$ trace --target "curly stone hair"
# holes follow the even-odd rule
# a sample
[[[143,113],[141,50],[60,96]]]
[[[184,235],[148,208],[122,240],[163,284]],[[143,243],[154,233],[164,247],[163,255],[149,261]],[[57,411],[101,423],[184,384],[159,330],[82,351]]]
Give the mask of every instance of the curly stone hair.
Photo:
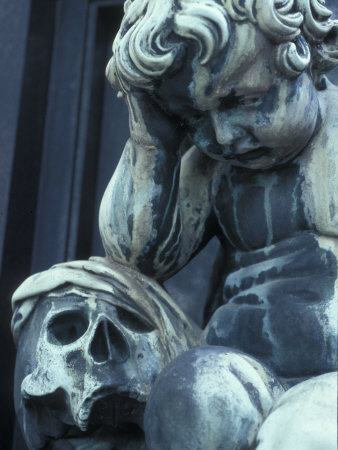
[[[338,21],[330,19],[332,12],[325,7],[325,0],[125,0],[125,14],[119,31],[113,45],[113,56],[108,64],[106,74],[112,85],[120,91],[127,92],[131,86],[153,91],[157,82],[165,73],[178,67],[184,55],[184,50],[189,43],[194,42],[197,47],[198,57],[201,64],[205,65],[227,45],[231,31],[231,20],[238,22],[247,21],[258,26],[275,46],[275,60],[278,70],[289,77],[297,77],[304,71],[308,71],[318,89],[323,86],[323,75],[338,65]]]

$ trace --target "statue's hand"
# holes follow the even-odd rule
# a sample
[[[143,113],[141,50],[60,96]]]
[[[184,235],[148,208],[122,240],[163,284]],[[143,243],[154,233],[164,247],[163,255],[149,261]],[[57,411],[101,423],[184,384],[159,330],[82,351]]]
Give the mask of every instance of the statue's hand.
[[[172,116],[166,113],[152,97],[149,93],[139,90],[133,90],[128,93],[126,97],[126,101],[129,112],[129,123],[131,138],[136,145],[147,146],[154,149],[160,149],[168,151],[177,152],[183,139],[182,123],[178,117]]]

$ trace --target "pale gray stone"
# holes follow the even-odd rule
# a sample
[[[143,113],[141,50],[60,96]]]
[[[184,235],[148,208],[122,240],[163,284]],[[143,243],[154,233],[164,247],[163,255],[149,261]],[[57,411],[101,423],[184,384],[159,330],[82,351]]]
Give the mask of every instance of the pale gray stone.
[[[140,450],[145,448],[143,430],[143,417],[145,405],[154,381],[163,368],[176,356],[199,342],[199,329],[190,322],[161,287],[154,281],[132,270],[100,258],[93,258],[88,261],[77,261],[57,265],[49,270],[32,276],[19,287],[13,297],[14,316],[12,326],[19,344],[15,377],[15,408],[29,449],[50,448],[103,449]]]
[[[288,390],[276,403],[271,413],[262,426],[258,434],[258,441],[257,450],[337,450],[337,371],[328,374],[322,375],[301,383]]]
[[[254,447],[256,435],[263,421],[269,413],[275,401],[283,394],[284,390],[275,376],[256,360],[244,354],[219,346],[211,346],[194,349],[184,353],[176,359],[163,370],[153,387],[145,412],[145,429],[147,448],[151,450],[245,450]]]
[[[305,378],[337,370],[338,228],[338,172],[337,153],[338,131],[338,89],[326,76],[338,66],[338,21],[333,19],[323,0],[126,0],[124,18],[113,45],[113,55],[107,67],[107,77],[129,109],[130,138],[100,204],[99,227],[107,259],[67,263],[28,279],[13,296],[13,335],[19,345],[16,376],[16,406],[21,426],[31,448],[40,448],[50,441],[52,446],[115,447],[124,450],[144,447],[142,413],[150,394],[145,429],[149,448],[158,450],[237,449],[254,448],[256,434],[281,391],[277,376],[288,386]],[[319,402],[320,393],[334,392],[331,376],[324,375],[289,390],[264,423],[259,436],[259,448],[305,449],[306,445],[331,446],[332,433],[324,437],[318,427],[312,426],[311,442],[303,435],[327,402]],[[160,286],[187,265],[214,237],[219,239],[221,250],[211,271],[210,293],[205,308],[191,315],[206,322],[203,335]],[[202,343],[219,346],[196,349],[180,356],[185,351]],[[286,433],[289,414],[296,417]],[[120,428],[127,423],[128,437]],[[285,432],[282,437],[278,423]]]

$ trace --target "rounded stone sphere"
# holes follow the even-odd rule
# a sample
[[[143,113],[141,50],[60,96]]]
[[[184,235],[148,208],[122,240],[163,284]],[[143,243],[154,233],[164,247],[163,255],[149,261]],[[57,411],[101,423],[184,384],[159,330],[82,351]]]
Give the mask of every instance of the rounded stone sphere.
[[[285,392],[273,373],[253,358],[243,353],[219,346],[207,346],[189,350],[178,357],[167,366],[158,377],[153,387],[146,407],[144,424],[147,447],[150,450],[242,450],[251,448],[255,441],[256,435],[262,423],[269,413],[274,403]]]
[[[258,444],[256,450],[337,450],[337,372],[332,372],[323,375],[317,376],[296,385],[283,394],[274,406],[273,410],[260,429],[257,438]]]

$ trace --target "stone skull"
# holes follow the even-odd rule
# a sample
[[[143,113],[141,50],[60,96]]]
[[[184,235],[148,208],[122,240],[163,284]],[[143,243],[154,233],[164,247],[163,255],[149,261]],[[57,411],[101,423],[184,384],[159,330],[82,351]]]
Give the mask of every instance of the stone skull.
[[[144,448],[143,418],[146,402],[156,377],[174,356],[157,323],[135,303],[129,301],[121,294],[119,298],[103,291],[77,289],[73,286],[54,290],[39,299],[21,333],[18,348],[15,382],[15,402],[19,421],[29,448],[75,448],[135,450]],[[169,321],[163,312],[162,321]]]
[[[36,350],[31,366],[34,370],[22,380],[20,396],[22,395],[26,412],[43,425],[40,430],[57,439],[69,431],[69,427],[78,427],[82,432],[99,425],[125,428],[127,423],[142,428],[144,406],[154,379],[168,361],[157,331],[144,317],[98,299],[71,296],[60,299],[48,298],[43,308],[38,306],[27,336],[29,342],[37,331],[39,336],[35,336]],[[49,411],[46,417],[44,409],[38,410],[44,404]],[[41,446],[40,437],[37,442],[32,442],[33,446]],[[50,427],[50,417],[56,424]],[[47,420],[41,420],[41,413]],[[49,310],[45,315],[46,306]]]

